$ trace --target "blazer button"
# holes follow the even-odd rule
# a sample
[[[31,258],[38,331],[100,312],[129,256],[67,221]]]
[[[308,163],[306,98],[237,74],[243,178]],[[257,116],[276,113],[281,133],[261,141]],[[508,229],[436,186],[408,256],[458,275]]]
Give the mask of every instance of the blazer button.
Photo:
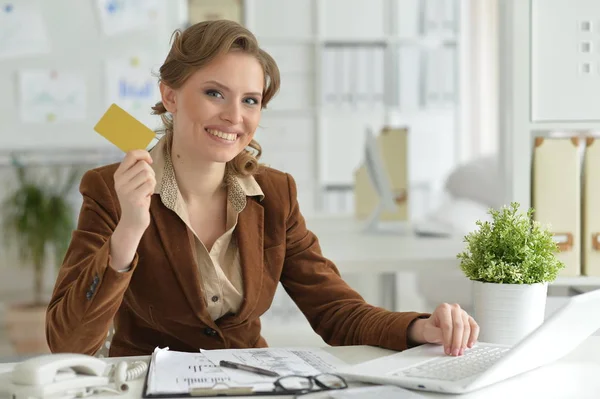
[[[217,335],[217,331],[211,328],[208,327],[204,329],[204,331],[205,335],[209,336],[213,336]]]
[[[211,302],[218,302],[219,298],[217,295],[213,295],[215,296],[212,296],[211,300],[213,301]]]

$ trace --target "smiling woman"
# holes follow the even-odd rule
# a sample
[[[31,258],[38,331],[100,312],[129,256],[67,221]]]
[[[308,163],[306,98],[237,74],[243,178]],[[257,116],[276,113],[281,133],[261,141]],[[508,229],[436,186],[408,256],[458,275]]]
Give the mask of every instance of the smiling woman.
[[[174,140],[175,148],[186,148],[194,157],[198,151],[208,154],[208,158],[227,162],[233,159],[230,165],[235,174],[255,173],[262,148],[253,138],[261,113],[278,90],[280,83],[279,69],[272,57],[258,47],[255,37],[243,27],[229,21],[224,20],[205,24],[197,24],[182,32],[175,32],[171,50],[160,70],[160,86],[163,100],[153,107],[154,114],[161,115],[167,135],[173,133],[175,123],[183,134]],[[210,138],[215,140],[211,146],[203,135],[197,133],[208,132]],[[256,154],[249,153],[247,146],[254,150]],[[228,125],[223,125],[222,116]],[[218,144],[230,145],[224,148]]]
[[[329,345],[371,345],[400,350],[425,342],[444,344],[447,354],[459,355],[478,338],[477,324],[457,305],[440,305],[431,315],[412,312],[392,312],[370,305],[343,281],[336,267],[321,252],[317,238],[307,228],[298,205],[295,181],[289,174],[259,164],[260,146],[253,139],[262,112],[279,88],[279,72],[275,61],[259,47],[253,34],[233,21],[204,21],[174,35],[172,47],[160,71],[161,100],[152,110],[163,118],[166,133],[151,151],[129,151],[122,162],[88,171],[83,178],[80,189],[84,200],[78,225],[62,265],[46,318],[48,342],[52,351],[93,353],[101,346],[113,321],[116,330],[110,347],[110,356],[150,354],[158,346],[186,352],[204,349],[262,347],[268,344],[261,335],[260,317],[270,308],[279,282],[302,311],[314,329]]]

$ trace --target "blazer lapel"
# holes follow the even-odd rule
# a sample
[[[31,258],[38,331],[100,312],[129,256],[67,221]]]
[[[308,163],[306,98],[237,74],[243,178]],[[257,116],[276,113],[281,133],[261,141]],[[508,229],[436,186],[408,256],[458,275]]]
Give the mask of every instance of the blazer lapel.
[[[249,197],[246,206],[242,212],[238,215],[238,223],[235,231],[238,247],[240,254],[244,294],[244,300],[237,314],[233,319],[240,320],[246,319],[256,306],[261,292],[264,268],[263,261],[264,223],[264,209],[257,201]]]
[[[178,280],[187,299],[192,309],[199,318],[206,324],[212,324],[212,321],[206,309],[203,299],[203,294],[201,278],[196,265],[192,250],[190,241],[185,223],[172,211],[165,206],[158,195],[153,195],[151,205],[151,214],[167,257],[175,275]]]

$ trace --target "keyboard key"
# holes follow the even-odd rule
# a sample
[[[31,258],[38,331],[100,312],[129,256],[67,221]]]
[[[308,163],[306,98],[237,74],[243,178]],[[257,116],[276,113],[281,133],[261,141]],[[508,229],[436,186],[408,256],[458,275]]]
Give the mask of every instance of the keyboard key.
[[[477,346],[466,351],[463,356],[455,357],[445,357],[433,359],[422,364],[397,372],[396,374],[429,379],[434,379],[451,381],[455,381],[476,375],[486,370],[499,360],[508,350],[508,348],[502,348],[483,346],[481,347]]]

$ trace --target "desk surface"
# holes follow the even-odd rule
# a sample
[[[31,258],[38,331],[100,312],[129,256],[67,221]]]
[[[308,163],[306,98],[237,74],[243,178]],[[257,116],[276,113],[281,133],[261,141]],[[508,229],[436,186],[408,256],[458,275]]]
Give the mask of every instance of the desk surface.
[[[420,237],[413,234],[410,230],[396,233],[384,231],[380,233],[367,233],[362,231],[364,223],[350,217],[337,217],[316,217],[307,219],[307,227],[317,236],[324,255],[335,263],[342,273],[363,272],[367,270],[371,272],[385,272],[431,268],[457,268],[459,263],[456,255],[464,250],[465,244],[461,238],[444,238]]]
[[[567,356],[554,363],[475,392],[459,396],[466,399],[485,399],[528,398],[559,399],[569,398],[588,399],[597,398],[600,390],[600,336],[592,336]],[[384,356],[393,352],[379,348],[363,346],[352,347],[329,347],[324,349],[350,364],[354,364]],[[128,399],[140,398],[143,386],[143,379],[131,382],[129,394],[120,396],[102,395],[96,397]],[[425,398],[449,398],[457,395],[438,394],[419,392]],[[0,373],[8,373],[15,364],[0,364]],[[6,380],[7,374],[0,375],[0,387],[2,387],[2,382]],[[0,389],[0,398],[5,397]],[[290,399],[289,395],[281,398]],[[118,358],[111,358],[115,362]],[[272,399],[277,397],[264,397]]]

